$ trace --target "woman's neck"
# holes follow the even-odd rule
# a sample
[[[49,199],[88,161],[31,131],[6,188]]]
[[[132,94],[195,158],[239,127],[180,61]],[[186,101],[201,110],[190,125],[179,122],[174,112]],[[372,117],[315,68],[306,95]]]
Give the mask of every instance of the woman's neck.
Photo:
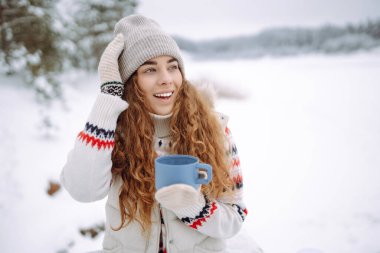
[[[150,115],[153,120],[155,127],[155,132],[154,136],[160,138],[162,138],[170,136],[170,122],[172,115],[173,114],[163,115],[159,115],[151,113],[150,114]]]

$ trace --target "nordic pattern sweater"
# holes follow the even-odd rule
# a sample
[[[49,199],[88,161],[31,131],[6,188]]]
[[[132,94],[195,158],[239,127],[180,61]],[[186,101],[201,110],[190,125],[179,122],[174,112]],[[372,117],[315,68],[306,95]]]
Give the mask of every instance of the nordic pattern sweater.
[[[233,236],[238,233],[247,214],[247,210],[243,200],[243,181],[237,149],[227,125],[228,117],[219,113],[221,124],[225,130],[227,154],[231,159],[231,176],[235,184],[234,193],[231,197],[218,199],[213,201],[206,201],[205,207],[188,209],[188,217],[176,217],[174,213],[155,204],[152,213],[152,228],[148,239],[144,236],[138,223],[133,221],[128,225],[117,231],[111,229],[119,227],[121,223],[119,204],[119,191],[122,183],[119,178],[111,183],[112,176],[111,171],[112,164],[111,155],[114,144],[114,134],[117,119],[120,113],[128,107],[128,103],[116,96],[100,93],[97,98],[84,128],[77,136],[74,147],[69,153],[67,160],[61,173],[61,182],[73,198],[82,202],[88,202],[100,200],[108,195],[106,206],[106,226],[103,247],[103,252],[140,252],[157,253],[159,249],[160,235],[162,231],[162,223],[163,219],[166,249],[168,253],[185,252],[225,252],[225,239]],[[168,117],[152,115],[155,124],[154,147],[159,156],[169,154],[171,142]]]

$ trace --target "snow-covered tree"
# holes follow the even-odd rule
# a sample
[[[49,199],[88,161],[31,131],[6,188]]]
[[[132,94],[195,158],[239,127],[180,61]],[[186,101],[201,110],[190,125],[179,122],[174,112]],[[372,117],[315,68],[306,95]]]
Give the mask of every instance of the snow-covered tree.
[[[59,84],[54,75],[61,70],[60,57],[60,51],[58,47],[58,42],[59,36],[54,30],[52,26],[52,13],[54,13],[54,1],[46,0],[24,0],[20,1],[14,0],[0,0],[0,25],[1,29],[0,48],[0,61],[5,68],[6,74],[21,73],[26,80],[28,84],[32,85],[41,99],[44,100],[60,96],[60,89]]]
[[[72,39],[75,43],[77,47],[74,55],[74,63],[76,66],[88,69],[96,69],[98,62],[103,51],[106,46],[112,39],[114,26],[118,20],[125,16],[132,14],[137,6],[137,0],[79,0],[75,3],[77,6],[73,18],[74,23],[71,28],[74,31],[71,33],[73,37]]]

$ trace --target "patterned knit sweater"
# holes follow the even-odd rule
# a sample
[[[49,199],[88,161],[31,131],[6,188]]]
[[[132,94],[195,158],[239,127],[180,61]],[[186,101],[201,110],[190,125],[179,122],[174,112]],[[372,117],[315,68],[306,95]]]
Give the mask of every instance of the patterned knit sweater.
[[[119,98],[108,94],[100,93],[94,105],[85,127],[77,136],[74,147],[70,152],[61,174],[61,182],[74,199],[83,202],[89,202],[101,199],[108,195],[106,211],[107,218],[105,239],[103,244],[104,250],[120,247],[122,250],[113,252],[158,252],[160,242],[154,237],[164,235],[163,242],[169,253],[179,252],[177,249],[189,247],[188,242],[180,244],[180,240],[173,240],[177,235],[173,232],[172,225],[172,220],[164,217],[171,217],[166,210],[162,210],[164,214],[160,223],[160,231],[151,236],[149,242],[141,243],[141,249],[136,241],[132,246],[122,239],[118,239],[118,234],[123,233],[123,229],[116,232],[110,229],[112,221],[119,218],[114,216],[119,213],[107,209],[110,205],[113,209],[118,209],[118,190],[121,184],[117,182],[111,183],[112,174],[110,170],[112,166],[111,155],[114,144],[114,134],[117,119],[119,114],[128,107],[127,103]],[[185,216],[177,217],[178,221],[189,228],[188,232],[190,237],[199,244],[207,242],[196,234],[190,236],[190,230],[196,231],[207,237],[216,238],[229,238],[238,232],[247,214],[247,210],[243,200],[243,181],[237,149],[227,124],[228,117],[219,113],[220,121],[225,130],[227,154],[231,157],[231,176],[235,186],[233,196],[222,198],[212,201],[206,199],[205,206],[196,206],[184,211]],[[154,147],[159,157],[170,153],[171,139],[169,126],[170,116],[160,116],[151,114],[155,124]],[[164,228],[170,228],[171,232],[167,234]],[[181,252],[194,252],[183,250]]]

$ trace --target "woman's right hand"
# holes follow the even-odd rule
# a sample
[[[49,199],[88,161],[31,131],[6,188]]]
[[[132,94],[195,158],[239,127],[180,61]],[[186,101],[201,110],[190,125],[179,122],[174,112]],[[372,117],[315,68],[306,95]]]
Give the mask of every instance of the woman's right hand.
[[[101,92],[112,95],[121,97],[123,95],[124,87],[120,75],[118,63],[118,59],[124,47],[124,37],[120,32],[108,45],[104,51],[101,57],[98,67],[98,71],[101,83]]]

